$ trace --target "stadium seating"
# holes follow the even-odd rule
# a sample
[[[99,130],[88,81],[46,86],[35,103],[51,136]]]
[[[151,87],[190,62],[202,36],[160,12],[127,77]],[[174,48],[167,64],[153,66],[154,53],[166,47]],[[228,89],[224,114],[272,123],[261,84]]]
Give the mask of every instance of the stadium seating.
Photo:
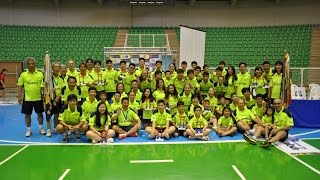
[[[112,27],[56,27],[34,26],[17,26],[1,25],[0,28],[0,60],[20,61],[25,59],[26,57],[31,56],[35,57],[39,63],[37,63],[38,67],[42,67],[42,60],[44,57],[47,50],[50,54],[53,61],[60,61],[63,63],[70,59],[78,61],[82,61],[89,57],[100,60],[104,60],[103,48],[113,46],[117,29]]]
[[[147,34],[165,34],[164,29],[166,28],[156,27],[139,27],[135,28],[130,28],[129,30],[129,34],[145,34],[145,35],[141,36],[141,45],[140,42],[140,37],[137,35],[138,36],[133,35],[128,37],[127,42],[127,46],[130,47],[140,47],[138,46],[145,47],[166,47],[166,40],[165,36],[159,35],[157,37],[157,35],[153,37],[152,35],[146,35]]]

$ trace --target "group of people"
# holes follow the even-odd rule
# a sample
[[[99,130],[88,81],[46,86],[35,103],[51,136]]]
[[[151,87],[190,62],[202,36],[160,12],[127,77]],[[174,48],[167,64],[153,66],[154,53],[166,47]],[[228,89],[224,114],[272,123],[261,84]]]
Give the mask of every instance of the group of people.
[[[240,72],[236,74],[234,66],[230,66],[226,69],[226,63],[222,60],[213,73],[209,72],[209,65],[204,65],[202,69],[194,60],[191,64],[191,69],[187,70],[187,62],[183,61],[179,70],[174,63],[170,64],[167,71],[162,71],[162,61],[156,61],[155,69],[150,72],[146,67],[144,58],[139,58],[139,68],[134,64],[121,61],[119,70],[114,70],[112,60],[106,60],[106,67],[102,70],[100,61],[87,60],[79,65],[78,72],[73,61],[68,61],[68,67],[57,63],[52,63],[52,81],[54,96],[50,104],[43,106],[43,73],[37,70],[35,65],[36,61],[32,58],[27,58],[26,62],[28,67],[20,76],[18,82],[18,100],[22,105],[22,112],[25,116],[27,128],[26,137],[31,136],[31,115],[34,108],[38,116],[40,134],[45,134],[49,137],[55,132],[63,134],[62,142],[66,142],[72,133],[79,140],[84,132],[93,143],[102,142],[114,142],[113,137],[117,136],[120,140],[129,137],[137,137],[139,131],[143,126],[149,135],[149,139],[167,139],[179,136],[184,136],[190,139],[209,140],[209,132],[214,131],[220,136],[232,136],[238,131],[243,133],[244,139],[252,144],[256,144],[257,138],[264,134],[265,141],[261,143],[261,147],[269,147],[272,142],[283,141],[287,138],[289,129],[293,126],[293,120],[291,114],[282,106],[281,91],[283,64],[280,60],[276,62],[274,70],[271,69],[269,61],[264,61],[261,67],[256,67],[252,77],[248,71],[245,62],[239,63]],[[47,131],[43,127],[43,111],[46,115]],[[51,119],[53,115],[54,131],[51,130]]]

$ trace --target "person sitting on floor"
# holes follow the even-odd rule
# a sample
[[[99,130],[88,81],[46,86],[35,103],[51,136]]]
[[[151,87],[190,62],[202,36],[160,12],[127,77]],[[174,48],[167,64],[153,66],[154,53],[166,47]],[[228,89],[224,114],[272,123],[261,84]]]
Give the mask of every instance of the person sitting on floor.
[[[188,123],[187,129],[186,131],[189,136],[189,139],[199,139],[208,141],[209,140],[209,136],[208,136],[211,130],[206,127],[208,127],[208,123],[206,119],[202,117],[202,108],[199,106],[195,106],[194,109],[194,115],[195,115]]]
[[[136,137],[138,136],[137,132],[139,131],[141,127],[141,123],[140,119],[136,113],[131,109],[129,107],[129,101],[128,97],[125,97],[121,99],[122,107],[119,107],[116,111],[116,113],[112,116],[111,120],[114,121],[116,121],[116,124],[112,126],[112,128],[115,132],[119,134],[118,137],[120,139],[126,138],[127,136]]]
[[[171,120],[171,116],[169,112],[166,112],[165,108],[165,104],[164,100],[159,100],[157,104],[158,104],[158,110],[151,116],[152,127],[146,127],[146,130],[149,134],[149,139],[153,139],[157,137],[166,138],[164,139],[169,139],[171,134],[175,132],[175,127],[173,126],[169,126]]]
[[[112,137],[115,135],[115,131],[109,128],[111,125],[111,119],[108,112],[106,103],[101,102],[103,103],[99,103],[96,109],[96,112],[94,112],[90,115],[89,124],[89,129],[86,134],[86,135],[92,142],[94,144],[98,142],[106,143],[113,143],[114,141]]]
[[[84,124],[86,120],[82,113],[82,109],[80,105],[77,105],[77,101],[78,97],[74,94],[70,94],[67,99],[68,103],[67,105],[63,105],[60,111],[58,119],[59,120],[59,124],[57,125],[56,129],[58,133],[63,134],[63,137],[62,142],[67,142],[68,138],[68,136],[72,133],[74,133],[76,140],[80,140],[81,136],[80,132],[86,132],[88,127]]]
[[[172,121],[176,128],[176,130],[173,135],[174,137],[183,136],[187,137],[186,129],[189,119],[188,115],[185,113],[184,109],[184,105],[183,101],[178,101],[177,105],[178,111],[178,112],[173,115],[173,117]]]
[[[232,112],[230,107],[229,106],[225,106],[222,111],[222,113],[223,115],[219,118],[218,123],[218,127],[216,131],[219,136],[220,137],[225,136],[229,136],[227,135],[233,136],[236,131],[237,131],[237,127],[234,125],[234,121],[235,121],[233,117],[232,116]]]

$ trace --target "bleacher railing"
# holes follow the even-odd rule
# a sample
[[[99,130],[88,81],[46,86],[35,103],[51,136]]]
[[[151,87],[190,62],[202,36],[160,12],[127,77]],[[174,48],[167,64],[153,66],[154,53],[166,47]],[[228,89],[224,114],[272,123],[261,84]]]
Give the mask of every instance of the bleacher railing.
[[[144,47],[163,48],[167,48],[167,50],[170,50],[170,46],[168,36],[168,34],[126,34],[125,45],[124,47]]]

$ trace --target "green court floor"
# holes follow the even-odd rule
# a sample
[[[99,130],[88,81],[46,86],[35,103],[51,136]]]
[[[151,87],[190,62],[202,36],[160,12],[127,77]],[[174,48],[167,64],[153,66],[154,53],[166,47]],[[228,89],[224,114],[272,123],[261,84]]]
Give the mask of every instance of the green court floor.
[[[177,144],[135,145],[73,145],[29,146],[6,162],[0,165],[0,180],[25,179],[35,179],[58,180],[67,169],[71,170],[65,175],[64,179],[87,179],[136,180],[159,179],[164,180],[179,179],[183,180],[226,179],[242,179],[232,167],[234,165],[246,179],[272,179],[303,179],[305,180],[320,179],[320,175],[308,168],[304,165],[276,148],[272,147],[268,150],[242,142],[235,143]],[[24,146],[0,146],[0,162],[16,152]],[[169,160],[172,162],[158,163],[129,163],[133,160]],[[314,167],[319,171],[320,167]],[[319,154],[317,162],[319,165]]]

